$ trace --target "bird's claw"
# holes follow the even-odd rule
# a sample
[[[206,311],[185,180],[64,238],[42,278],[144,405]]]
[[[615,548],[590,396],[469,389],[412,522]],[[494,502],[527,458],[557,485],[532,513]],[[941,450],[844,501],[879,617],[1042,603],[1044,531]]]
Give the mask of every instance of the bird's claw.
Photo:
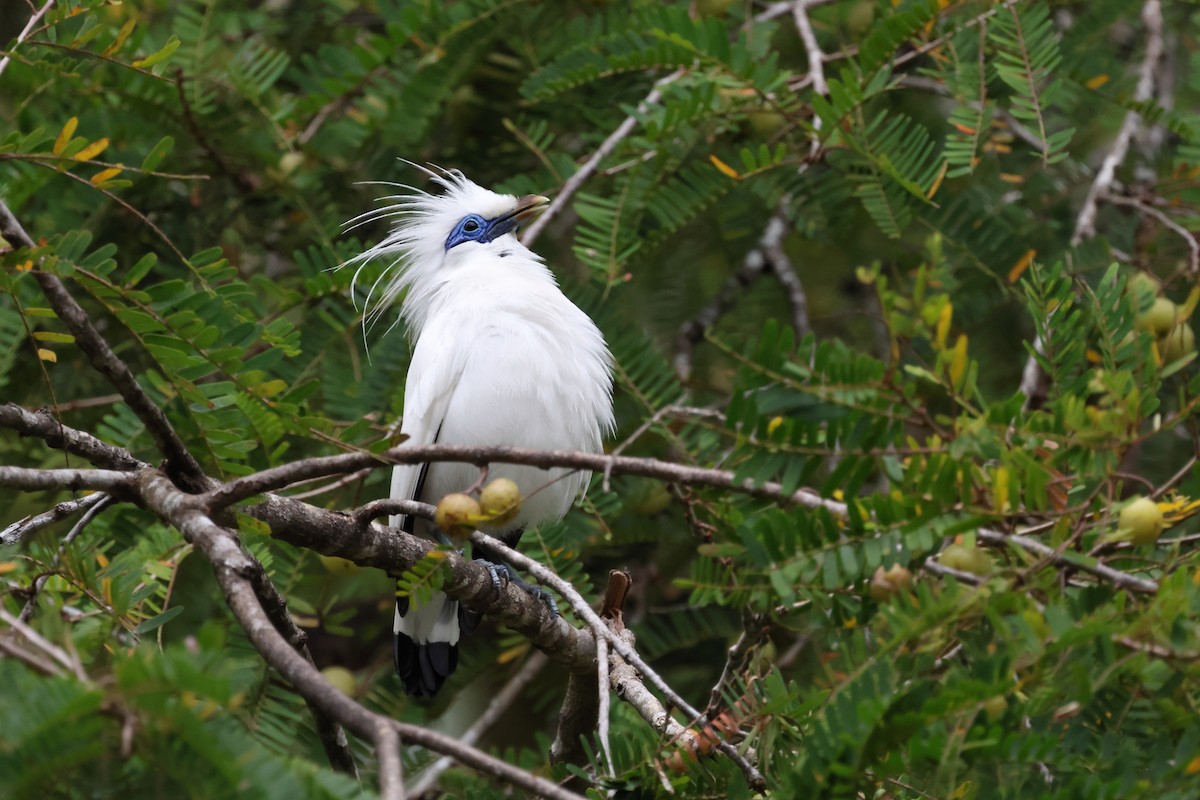
[[[512,583],[539,599],[550,609],[552,615],[556,617],[560,615],[556,602],[552,594],[545,588],[531,584],[520,577],[516,571],[508,564],[491,562],[481,559],[491,577],[493,587],[497,592],[501,592],[505,583]]]

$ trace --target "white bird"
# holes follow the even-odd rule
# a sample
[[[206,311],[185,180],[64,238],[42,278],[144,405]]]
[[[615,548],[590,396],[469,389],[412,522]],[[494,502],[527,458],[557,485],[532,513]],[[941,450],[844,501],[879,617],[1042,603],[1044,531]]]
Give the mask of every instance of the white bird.
[[[350,221],[353,225],[380,218],[396,219],[390,235],[350,262],[362,267],[379,257],[392,260],[368,293],[366,323],[372,322],[403,293],[400,313],[414,346],[406,382],[401,430],[412,444],[506,445],[600,453],[602,437],[613,430],[611,355],[595,323],[563,294],[543,260],[516,239],[517,226],[546,207],[546,197],[496,194],[473,183],[457,170],[435,172],[422,168],[444,191],[437,195],[401,185],[412,193],[385,198],[393,203]],[[432,696],[456,667],[460,624],[459,604],[439,592],[420,607],[398,594],[394,623],[396,668],[409,695]],[[525,528],[561,519],[591,479],[589,472],[493,464],[487,476],[513,479],[524,498],[517,518],[500,529],[483,527],[513,547]],[[435,504],[448,493],[463,491],[476,482],[480,471],[470,464],[439,463],[395,466],[389,496]],[[437,538],[432,521],[397,515],[390,524],[426,538]],[[372,305],[371,297],[382,282],[382,300]]]

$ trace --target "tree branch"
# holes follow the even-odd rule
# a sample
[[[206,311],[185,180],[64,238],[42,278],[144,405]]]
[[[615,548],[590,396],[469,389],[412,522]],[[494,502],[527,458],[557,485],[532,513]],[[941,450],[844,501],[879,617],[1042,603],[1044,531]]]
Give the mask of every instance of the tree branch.
[[[242,549],[234,536],[210,519],[196,497],[181,492],[160,474],[145,473],[142,493],[149,508],[174,527],[208,559],[230,607],[258,651],[307,701],[357,734],[372,742],[378,750],[387,746],[387,737],[380,733],[382,727],[390,727],[404,740],[453,757],[470,767],[539,796],[559,800],[581,800],[578,796],[539,776],[533,775],[439,733],[391,720],[368,710],[343,694],[326,681],[311,663],[284,639],[261,604],[250,576],[260,567]]]
[[[13,44],[13,51],[27,38],[38,22],[51,8],[54,4],[55,0],[46,0],[45,4],[31,15],[26,24],[16,38]],[[0,76],[5,71],[11,59],[11,52],[0,59]]]
[[[1110,150],[1104,160],[1089,190],[1078,216],[1071,242],[1073,246],[1095,235],[1095,220],[1099,200],[1110,192],[1115,176],[1115,170],[1125,159],[1130,142],[1140,126],[1141,116],[1137,111],[1128,111]],[[1164,46],[1162,12],[1160,0],[1147,0],[1142,9],[1141,18],[1146,27],[1146,44],[1145,53],[1139,69],[1139,78],[1133,97],[1134,103],[1143,103],[1153,98],[1155,81],[1155,69],[1162,55]]]
[[[81,511],[88,511],[108,497],[103,492],[89,495],[59,503],[47,511],[34,515],[27,516],[0,531],[0,547],[18,544],[37,531]]]
[[[601,162],[632,132],[638,121],[638,116],[660,99],[663,87],[685,74],[685,69],[678,69],[655,82],[651,91],[637,106],[636,115],[630,115],[608,136],[584,163],[563,185],[545,211],[527,227],[520,239],[525,246],[531,247],[551,219],[558,215],[578,190],[597,170]]]
[[[520,464],[545,468],[562,467],[656,478],[666,481],[731,490],[751,496],[791,505],[825,509],[836,515],[846,515],[846,503],[820,497],[816,492],[804,488],[791,493],[775,482],[755,483],[749,480],[738,481],[732,471],[685,466],[661,460],[561,450],[547,450],[502,446],[469,446],[442,444],[416,446],[403,444],[378,454],[361,452],[306,459],[233,480],[206,495],[205,500],[211,509],[219,509],[261,493],[277,490],[302,480],[354,471],[365,467],[452,461],[484,466],[490,463]]]
[[[499,719],[516,701],[522,692],[538,675],[549,662],[548,658],[542,651],[534,651],[518,671],[493,697],[486,708],[476,718],[469,728],[458,737],[458,741],[464,745],[473,746],[492,728]],[[454,759],[448,756],[443,756],[423,771],[411,789],[411,794],[415,797],[421,797],[435,788],[442,773],[453,765]],[[571,673],[573,680],[576,673]]]
[[[190,489],[198,489],[203,485],[204,475],[199,465],[169,422],[165,414],[150,398],[139,384],[126,364],[118,358],[58,277],[38,268],[33,274],[52,308],[74,336],[76,345],[87,355],[92,365],[122,396],[129,407],[142,422],[167,460],[169,474]],[[23,247],[34,248],[34,243],[4,202],[0,199],[0,236]]]

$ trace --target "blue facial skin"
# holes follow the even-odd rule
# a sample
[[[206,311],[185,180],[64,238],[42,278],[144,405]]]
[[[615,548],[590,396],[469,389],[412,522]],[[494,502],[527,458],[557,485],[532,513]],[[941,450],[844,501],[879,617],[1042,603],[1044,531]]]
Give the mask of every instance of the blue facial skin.
[[[515,230],[520,225],[515,215],[505,215],[492,220],[487,220],[476,214],[471,214],[466,216],[459,222],[446,240],[445,249],[447,251],[460,244],[470,241],[482,243],[488,243],[505,234]]]

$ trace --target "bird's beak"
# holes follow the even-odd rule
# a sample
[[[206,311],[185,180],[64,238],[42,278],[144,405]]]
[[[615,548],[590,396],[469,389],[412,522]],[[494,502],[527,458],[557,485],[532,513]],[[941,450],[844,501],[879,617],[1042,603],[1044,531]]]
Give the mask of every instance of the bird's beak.
[[[513,212],[505,216],[512,219],[518,224],[523,223],[531,219],[547,207],[550,202],[549,198],[539,195],[528,195],[518,198],[517,205]]]
[[[493,240],[499,236],[516,230],[518,226],[531,219],[543,210],[550,202],[549,198],[538,195],[527,195],[518,198],[516,207],[511,212],[493,220],[489,226],[488,239]]]

